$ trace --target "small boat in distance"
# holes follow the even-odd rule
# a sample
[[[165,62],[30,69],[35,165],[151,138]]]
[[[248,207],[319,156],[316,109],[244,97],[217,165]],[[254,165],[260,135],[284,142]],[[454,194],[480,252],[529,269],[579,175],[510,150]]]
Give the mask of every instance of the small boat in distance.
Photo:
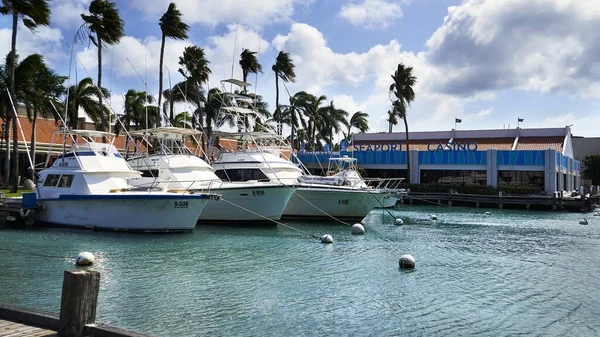
[[[35,190],[37,201],[41,207],[34,217],[36,221],[55,225],[104,230],[152,232],[169,232],[190,231],[194,229],[199,215],[210,200],[216,200],[221,197],[215,194],[197,193],[173,193],[156,191],[151,188],[137,188],[128,182],[142,176],[139,171],[132,170],[113,144],[114,134],[100,131],[78,130],[62,130],[54,132],[52,144],[60,144],[63,153],[51,155],[53,149],[51,145],[46,166],[40,173]],[[97,138],[104,138],[105,142],[96,142]]]

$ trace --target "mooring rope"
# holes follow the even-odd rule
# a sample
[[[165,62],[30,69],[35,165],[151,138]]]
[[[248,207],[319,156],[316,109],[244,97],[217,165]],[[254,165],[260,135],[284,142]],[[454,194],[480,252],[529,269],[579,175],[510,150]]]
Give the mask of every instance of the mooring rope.
[[[244,207],[229,201],[223,198],[222,197],[220,201],[228,202],[227,203],[246,211],[253,214],[272,222],[276,224],[299,232],[309,236],[310,237],[315,238],[320,240],[320,237],[316,235],[300,230],[276,220],[267,217],[263,215],[250,210]]]
[[[449,208],[454,207],[449,205],[436,202],[434,202],[423,199],[418,198],[408,195],[410,198],[421,201],[432,204],[440,206],[451,207]],[[406,206],[405,204],[404,206]]]

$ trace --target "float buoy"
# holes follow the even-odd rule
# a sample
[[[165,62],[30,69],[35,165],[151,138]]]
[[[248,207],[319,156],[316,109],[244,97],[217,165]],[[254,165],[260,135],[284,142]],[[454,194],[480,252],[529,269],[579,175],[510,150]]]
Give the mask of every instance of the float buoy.
[[[430,215],[430,219],[433,220],[438,220],[438,219],[437,215]]]
[[[490,216],[491,214],[491,212],[487,211],[489,212],[485,212],[485,216],[486,215]]]
[[[332,236],[328,234],[326,234],[321,237],[321,242],[324,243],[333,243],[334,241]]]
[[[394,220],[394,224],[398,226],[403,225],[404,223],[402,219],[398,218]]]
[[[354,234],[363,234],[365,233],[365,229],[363,225],[359,223],[355,223],[357,224],[352,225],[351,229],[351,233]]]
[[[579,221],[579,224],[584,225],[588,225],[588,223],[587,219],[583,219]]]
[[[592,215],[594,216],[600,216],[600,212],[597,212]]]
[[[404,254],[406,255],[402,255],[399,260],[399,267],[402,269],[411,269],[415,267],[415,260],[413,256],[408,254]]]
[[[77,257],[75,262],[77,266],[85,266],[90,265],[94,263],[94,256],[92,253],[88,252],[81,252]]]

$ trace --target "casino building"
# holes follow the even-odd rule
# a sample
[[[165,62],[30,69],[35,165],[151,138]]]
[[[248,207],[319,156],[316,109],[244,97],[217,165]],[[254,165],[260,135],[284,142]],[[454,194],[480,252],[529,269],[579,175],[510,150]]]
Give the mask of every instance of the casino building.
[[[425,183],[479,185],[498,187],[503,185],[539,187],[543,193],[548,194],[563,190],[570,191],[577,189],[581,182],[580,162],[574,159],[572,137],[570,127],[565,128],[474,130],[459,130],[409,133],[410,145],[410,167],[408,169],[405,132],[387,133],[368,133],[356,134],[350,144],[342,144],[341,152],[331,153],[311,153],[300,151],[299,158],[309,169],[318,170],[333,156],[347,156],[356,158],[358,166],[366,170],[369,177],[407,177],[410,171],[411,183]]]

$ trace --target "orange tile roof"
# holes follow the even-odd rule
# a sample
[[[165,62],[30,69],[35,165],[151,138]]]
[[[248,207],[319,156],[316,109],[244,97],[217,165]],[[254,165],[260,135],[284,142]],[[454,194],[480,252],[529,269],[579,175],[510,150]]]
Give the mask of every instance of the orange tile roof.
[[[472,142],[477,143],[477,147],[478,151],[485,151],[489,149],[494,148],[498,150],[511,150],[514,142],[514,138],[510,137],[504,138],[475,138],[465,139],[467,138],[459,139],[454,139],[453,142],[461,144],[468,143]]]
[[[560,136],[556,136],[554,137],[532,137],[520,138],[517,146],[517,150],[545,150],[549,148],[553,148],[561,152],[563,148],[564,137]]]

